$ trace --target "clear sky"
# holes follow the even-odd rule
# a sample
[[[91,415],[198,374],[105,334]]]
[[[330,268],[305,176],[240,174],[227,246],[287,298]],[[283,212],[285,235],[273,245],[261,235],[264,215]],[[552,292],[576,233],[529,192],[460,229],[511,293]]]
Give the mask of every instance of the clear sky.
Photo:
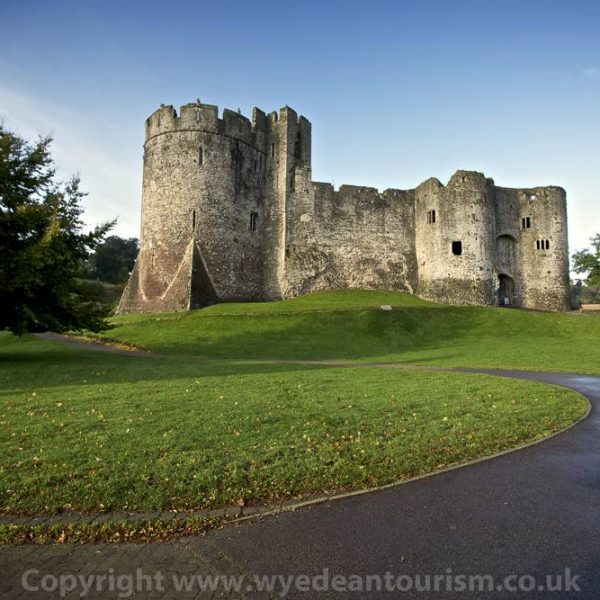
[[[0,116],[10,128],[27,137],[50,133],[54,138],[53,153],[64,176],[78,171],[88,195],[85,218],[91,223],[119,216],[118,235],[138,236],[144,119],[162,103],[178,106],[197,99],[250,114],[254,104],[267,112],[289,104],[313,123],[313,179],[378,187],[411,188],[433,175],[445,183],[456,169],[479,170],[503,186],[562,185],[568,192],[571,251],[586,246],[589,236],[600,232],[599,187],[600,169],[600,2],[594,0],[356,1],[247,2],[182,0],[176,2],[0,0]]]

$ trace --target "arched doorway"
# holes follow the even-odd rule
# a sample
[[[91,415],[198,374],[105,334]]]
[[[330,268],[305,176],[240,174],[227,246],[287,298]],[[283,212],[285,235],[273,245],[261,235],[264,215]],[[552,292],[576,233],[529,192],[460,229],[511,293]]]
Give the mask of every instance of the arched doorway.
[[[498,277],[498,304],[501,306],[512,306],[514,298],[514,280],[509,276],[505,274],[501,273]]]

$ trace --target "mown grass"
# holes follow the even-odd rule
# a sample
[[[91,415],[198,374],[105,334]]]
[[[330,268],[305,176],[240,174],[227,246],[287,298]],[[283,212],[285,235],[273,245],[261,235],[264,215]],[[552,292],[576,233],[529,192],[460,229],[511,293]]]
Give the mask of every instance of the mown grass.
[[[384,361],[456,367],[503,368],[600,373],[600,315],[557,314],[488,307],[460,307],[428,303],[407,294],[392,292],[348,291],[320,293],[287,301],[270,303],[223,304],[192,312],[117,317],[112,320],[113,328],[104,333],[103,337],[137,345],[156,352],[234,358],[310,359],[346,359],[366,361]],[[394,310],[387,312],[379,308],[382,303],[392,305]]]
[[[55,513],[65,509],[84,511],[191,509],[251,504],[383,484],[432,471],[534,440],[568,426],[585,412],[587,404],[580,396],[564,389],[528,382],[468,374],[368,368],[333,368],[223,360],[203,360],[182,356],[137,357],[86,351],[29,338],[19,339],[0,333],[0,510],[9,514]]]

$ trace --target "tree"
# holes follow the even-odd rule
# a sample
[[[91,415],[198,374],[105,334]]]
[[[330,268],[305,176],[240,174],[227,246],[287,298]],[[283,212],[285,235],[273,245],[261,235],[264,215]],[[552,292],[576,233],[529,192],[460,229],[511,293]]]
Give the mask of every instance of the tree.
[[[0,330],[7,329],[19,335],[26,332],[48,330],[57,331],[89,329],[98,330],[104,326],[103,312],[77,284],[76,277],[81,264],[114,225],[114,221],[102,224],[86,234],[83,229],[81,200],[87,195],[79,190],[79,178],[75,176],[65,182],[56,181],[54,162],[50,154],[51,137],[41,138],[36,143],[30,143],[9,130],[0,122]]]
[[[600,234],[597,234],[590,239],[591,249],[587,249],[576,252],[572,257],[573,265],[573,271],[577,273],[587,275],[586,282],[588,286],[600,286]]]
[[[133,238],[125,239],[118,236],[108,236],[105,241],[98,245],[96,249],[90,256],[87,262],[85,273],[87,277],[114,284],[127,282],[130,273],[133,269],[138,252],[139,247],[137,238]]]

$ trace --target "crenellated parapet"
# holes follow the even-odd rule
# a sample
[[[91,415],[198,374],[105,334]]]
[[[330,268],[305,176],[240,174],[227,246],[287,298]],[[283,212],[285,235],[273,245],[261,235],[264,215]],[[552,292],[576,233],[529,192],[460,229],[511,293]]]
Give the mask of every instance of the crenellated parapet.
[[[251,122],[244,116],[228,109],[223,110],[223,117],[219,119],[218,106],[199,103],[190,103],[180,107],[179,115],[172,105],[162,106],[149,116],[146,122],[146,140],[162,134],[189,130],[209,132],[224,135],[242,140],[252,145],[255,129]]]
[[[155,111],[146,119],[145,130],[145,137],[146,141],[158,135],[177,132],[190,131],[201,131],[226,136],[240,141],[253,147],[261,147],[270,133],[276,130],[283,117],[303,141],[302,151],[305,156],[310,156],[311,123],[303,116],[298,117],[295,111],[288,107],[283,107],[279,112],[275,111],[268,114],[255,106],[252,110],[252,121],[239,112],[225,108],[219,118],[219,108],[215,105],[195,102],[182,105],[178,111],[171,105],[163,105]]]

